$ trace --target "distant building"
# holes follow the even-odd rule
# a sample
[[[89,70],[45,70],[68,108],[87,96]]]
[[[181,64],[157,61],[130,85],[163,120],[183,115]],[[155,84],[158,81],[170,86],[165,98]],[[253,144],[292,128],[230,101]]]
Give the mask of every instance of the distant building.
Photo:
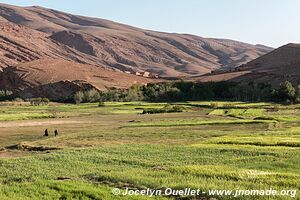
[[[150,77],[150,72],[147,72],[147,71],[143,73],[143,77]]]

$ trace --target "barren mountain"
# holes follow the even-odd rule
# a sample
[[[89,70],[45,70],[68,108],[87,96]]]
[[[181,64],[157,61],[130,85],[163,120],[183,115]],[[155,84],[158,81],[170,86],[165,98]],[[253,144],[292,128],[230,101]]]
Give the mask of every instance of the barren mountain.
[[[0,64],[1,68],[18,64],[18,63],[31,61],[46,57],[51,58],[60,58],[66,60],[72,60],[81,63],[93,64],[97,62],[93,57],[77,51],[69,46],[61,44],[49,38],[47,34],[19,25],[12,23],[6,21],[0,18]]]
[[[29,29],[34,29],[42,38],[41,48],[43,47],[48,51],[50,45],[51,55],[46,55],[52,57],[60,57],[68,60],[100,66],[104,66],[134,73],[146,71],[163,76],[181,76],[198,75],[208,73],[212,70],[233,68],[265,54],[272,49],[259,45],[253,45],[229,40],[205,38],[192,35],[169,33],[164,33],[140,29],[138,28],[101,19],[79,16],[40,7],[20,7],[0,4],[0,15],[6,20],[16,24],[25,26]],[[17,61],[7,53],[6,59],[1,62],[4,64]],[[31,61],[42,56],[34,54],[34,57],[29,58]],[[27,47],[32,47],[31,43],[24,46]],[[52,54],[54,50],[55,56]],[[35,50],[40,52],[40,49]]]
[[[224,80],[243,81],[252,81],[270,83],[275,86],[278,86],[278,84],[286,80],[293,82],[297,86],[300,82],[300,44],[288,44],[279,48],[246,64],[236,68],[233,71],[225,73],[213,73],[213,74],[196,77],[194,79],[202,81],[220,81]]]
[[[300,75],[300,44],[294,44],[290,43],[275,50],[246,64],[240,67],[241,70],[247,70],[265,72],[270,73],[274,73],[284,75]]]
[[[28,98],[36,96],[45,96],[52,99],[66,99],[66,97],[72,96],[76,92],[80,90],[92,89],[105,90],[112,87],[123,88],[127,88],[134,84],[145,84],[151,80],[145,78],[115,71],[115,70],[85,64],[81,64],[60,59],[40,59],[37,60],[19,64],[13,67],[7,67],[3,69],[3,72],[0,72],[0,86],[4,87],[3,89],[19,92],[22,97]]]

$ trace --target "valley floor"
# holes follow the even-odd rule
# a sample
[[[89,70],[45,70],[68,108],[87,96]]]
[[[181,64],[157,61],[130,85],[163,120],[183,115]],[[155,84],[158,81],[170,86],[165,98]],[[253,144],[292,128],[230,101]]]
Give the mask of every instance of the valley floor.
[[[203,198],[232,199],[230,195],[226,196],[208,195],[209,190],[215,189],[224,190],[265,190],[271,188],[275,190],[300,190],[300,105],[280,105],[269,103],[217,102],[187,102],[175,103],[184,107],[184,112],[179,113],[141,114],[144,108],[163,108],[165,103],[147,103],[141,102],[107,103],[103,106],[96,104],[52,104],[45,106],[31,106],[24,103],[1,103],[0,111],[0,199],[129,199],[172,199],[176,197],[164,196],[149,197],[145,196],[125,196],[112,194],[112,188],[127,189],[163,189],[167,188],[182,189],[186,188],[201,189]],[[272,196],[239,196],[233,199],[295,199],[300,198],[299,192],[292,198],[293,194]],[[46,127],[49,131],[50,137],[42,137]],[[55,138],[53,132],[56,128],[60,134]],[[188,195],[187,199],[197,199]]]

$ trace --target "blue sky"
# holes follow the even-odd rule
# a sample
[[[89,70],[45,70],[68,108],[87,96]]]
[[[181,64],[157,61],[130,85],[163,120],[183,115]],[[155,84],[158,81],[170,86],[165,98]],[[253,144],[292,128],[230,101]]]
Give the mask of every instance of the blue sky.
[[[147,29],[170,32],[187,33],[194,34],[205,37],[227,38],[255,44],[262,44],[274,47],[280,46],[290,42],[296,43],[300,43],[300,0],[28,0],[24,1],[16,0],[4,0],[3,3],[25,6],[37,5],[81,15],[103,18]]]

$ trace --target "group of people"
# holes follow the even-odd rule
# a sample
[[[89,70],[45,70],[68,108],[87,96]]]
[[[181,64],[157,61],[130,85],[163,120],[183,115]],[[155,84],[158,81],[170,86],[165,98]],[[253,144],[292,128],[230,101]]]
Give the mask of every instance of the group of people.
[[[42,135],[48,137],[49,136],[48,129],[45,129],[44,135]],[[55,137],[58,136],[58,132],[57,128],[54,132],[54,135]]]

